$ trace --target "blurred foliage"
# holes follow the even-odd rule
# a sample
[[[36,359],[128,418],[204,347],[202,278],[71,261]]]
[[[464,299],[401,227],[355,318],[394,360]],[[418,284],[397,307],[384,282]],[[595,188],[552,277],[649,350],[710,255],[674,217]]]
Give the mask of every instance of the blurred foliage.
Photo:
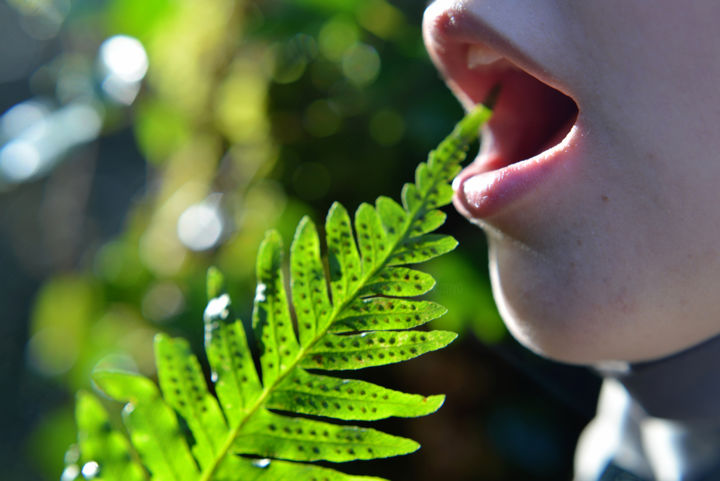
[[[105,139],[130,128],[137,146],[114,145],[124,157],[140,154],[147,167],[147,184],[135,197],[119,234],[101,237],[73,261],[60,264],[38,292],[32,312],[27,351],[29,366],[65,394],[28,439],[30,456],[40,461],[26,479],[57,479],[63,466],[62,454],[75,435],[70,429],[72,392],[89,387],[90,371],[99,363],[154,375],[151,340],[158,330],[189,338],[197,353],[203,339],[199,321],[204,307],[204,271],[215,264],[224,272],[241,318],[250,319],[255,252],[265,230],[274,225],[288,241],[300,216],[307,214],[318,221],[335,199],[350,207],[396,189],[411,177],[413,168],[461,115],[460,108],[447,92],[425,54],[419,28],[423,5],[410,0],[106,0],[6,0],[39,35],[58,36],[62,41],[55,58],[32,74],[29,81],[35,93],[53,97],[60,106],[80,98],[88,100],[101,112]],[[436,327],[473,332],[488,344],[502,341],[506,334],[490,296],[484,248],[476,230],[453,216],[446,231],[458,232],[462,247],[429,268],[440,284],[431,297],[451,309]],[[123,103],[101,96],[97,50],[105,39],[122,34],[139,40],[147,53],[149,70],[137,97]],[[500,456],[483,455],[486,479],[504,479],[512,470]],[[399,465],[397,479],[433,479],[433,471]],[[478,467],[457,470],[457,479],[477,479]],[[475,382],[476,371],[469,369],[464,382]],[[522,468],[524,479],[535,479],[531,468]],[[436,383],[419,391],[449,389]],[[101,167],[102,151],[92,153]]]

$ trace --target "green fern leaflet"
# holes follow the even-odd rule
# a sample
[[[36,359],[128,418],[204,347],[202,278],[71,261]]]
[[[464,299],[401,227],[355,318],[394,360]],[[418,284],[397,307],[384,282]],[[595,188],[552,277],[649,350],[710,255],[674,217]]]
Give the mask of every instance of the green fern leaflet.
[[[77,405],[79,459],[65,469],[62,480],[93,478],[111,481],[252,481],[352,481],[380,479],[346,474],[310,462],[317,461],[341,462],[401,455],[415,451],[420,446],[412,440],[331,420],[372,421],[393,416],[412,417],[434,413],[442,404],[445,397],[408,394],[363,381],[324,375],[317,372],[352,370],[404,361],[448,345],[457,335],[449,332],[413,330],[446,312],[436,303],[413,299],[429,291],[435,285],[432,276],[408,267],[451,251],[458,244],[452,237],[430,233],[444,223],[445,214],[436,209],[449,203],[453,193],[449,185],[480,125],[489,118],[490,111],[482,106],[469,114],[416,171],[415,182],[404,185],[401,204],[387,197],[379,197],[374,205],[361,204],[352,220],[341,204],[333,204],[325,220],[326,253],[323,257],[317,229],[307,216],[300,222],[290,249],[290,284],[284,280],[282,240],[276,232],[269,232],[260,247],[257,259],[257,286],[251,323],[259,359],[254,359],[243,324],[235,318],[220,272],[211,268],[207,278],[209,302],[204,314],[206,355],[211,369],[215,395],[210,392],[200,364],[186,341],[158,334],[155,349],[160,389],[150,380],[135,373],[101,370],[94,373],[94,381],[107,396],[125,403],[122,417],[130,439],[113,427],[99,399],[88,393],[79,393]]]

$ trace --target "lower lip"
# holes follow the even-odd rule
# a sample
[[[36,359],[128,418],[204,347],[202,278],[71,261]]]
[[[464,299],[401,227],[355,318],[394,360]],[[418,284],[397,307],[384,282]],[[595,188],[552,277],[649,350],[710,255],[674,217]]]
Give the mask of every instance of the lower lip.
[[[578,140],[582,136],[577,122],[564,139],[555,146],[531,158],[497,169],[490,167],[495,163],[489,159],[479,158],[461,172],[453,184],[455,191],[454,202],[462,214],[474,219],[488,219],[497,215],[530,194],[538,190],[559,174],[559,170],[577,148]]]

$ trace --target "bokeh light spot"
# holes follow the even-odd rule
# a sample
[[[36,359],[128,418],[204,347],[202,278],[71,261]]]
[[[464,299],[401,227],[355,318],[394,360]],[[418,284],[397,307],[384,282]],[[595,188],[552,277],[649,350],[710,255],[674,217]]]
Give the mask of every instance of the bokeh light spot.
[[[277,48],[275,59],[275,66],[273,76],[273,80],[278,83],[285,84],[291,83],[297,81],[304,73],[309,61],[315,57],[317,52],[317,46],[314,38],[305,34],[298,34],[291,39]]]
[[[259,140],[265,136],[267,128],[266,113],[266,103],[267,91],[266,80],[248,65],[237,64],[232,73],[219,87],[215,107],[215,115],[219,126],[226,136],[236,142]]]
[[[379,144],[385,146],[390,146],[394,145],[401,140],[405,132],[405,122],[403,118],[400,114],[393,110],[385,109],[374,114],[370,120],[369,128],[372,138]]]
[[[337,63],[333,62],[320,60],[312,63],[309,70],[309,73],[312,85],[320,91],[330,91],[338,81],[342,79],[342,74],[339,69]]]
[[[16,8],[22,15],[19,20],[20,27],[31,37],[38,40],[49,40],[58,35],[71,7],[70,0],[8,0],[7,3]]]
[[[344,74],[350,82],[358,86],[365,86],[370,84],[375,81],[379,73],[381,64],[379,55],[375,49],[370,45],[359,43],[347,50],[342,59],[342,70]]]
[[[136,97],[139,91],[141,81],[147,73],[149,64],[147,54],[141,43],[135,38],[123,35],[116,35],[104,41],[99,50],[99,57],[106,74],[105,78],[102,83],[102,88],[107,95],[114,100],[123,104],[130,105]]]
[[[99,52],[101,61],[108,71],[111,74],[126,82],[137,82],[143,79],[148,69],[148,58],[144,48],[140,42],[135,38],[123,35],[118,35],[107,39],[101,44]]]
[[[217,203],[205,201],[188,207],[180,216],[177,225],[177,231],[178,237],[183,244],[188,248],[195,251],[202,251],[210,249],[214,247],[220,242],[224,228],[224,222]]]
[[[353,20],[342,17],[335,17],[326,22],[321,29],[318,36],[318,42],[321,53],[330,60],[336,61],[340,61],[347,50],[358,42],[359,38],[359,33],[357,24]]]
[[[365,0],[358,11],[357,17],[360,24],[364,28],[381,38],[388,39],[403,32],[403,28],[405,24],[403,13],[396,7],[384,0]]]
[[[80,468],[76,465],[68,465],[63,471],[60,478],[60,481],[75,481],[80,474]]]
[[[116,240],[107,243],[100,248],[95,257],[94,268],[98,277],[111,284],[118,284],[127,287],[129,287],[140,281],[142,270],[136,251],[133,250],[133,246],[120,240]]]
[[[27,351],[30,364],[34,367],[37,372],[47,376],[54,376],[62,374],[70,370],[76,362],[78,354],[77,343],[73,337],[74,333],[70,333],[60,327],[47,327],[35,333],[28,343]]]
[[[304,119],[304,125],[307,131],[312,135],[316,137],[327,137],[337,132],[340,126],[341,118],[337,110],[331,103],[326,100],[318,100],[309,105],[305,112]]]
[[[35,146],[31,143],[21,140],[17,140],[9,143],[0,150],[0,171],[4,177],[13,182],[23,182],[36,174],[40,167],[41,163],[41,159],[40,154]]]
[[[83,476],[87,479],[93,479],[98,476],[100,472],[100,468],[99,464],[95,461],[89,461],[83,465],[81,472]]]
[[[0,120],[0,128],[2,135],[8,138],[17,137],[30,127],[43,121],[49,113],[47,106],[37,101],[27,101],[16,105],[4,113]]]
[[[156,322],[164,322],[180,313],[185,304],[185,298],[181,289],[175,284],[171,282],[162,282],[154,285],[145,293],[142,303],[142,312],[144,317]]]
[[[94,369],[109,370],[120,370],[128,372],[140,372],[139,368],[133,357],[125,353],[110,353],[100,359],[95,365]]]

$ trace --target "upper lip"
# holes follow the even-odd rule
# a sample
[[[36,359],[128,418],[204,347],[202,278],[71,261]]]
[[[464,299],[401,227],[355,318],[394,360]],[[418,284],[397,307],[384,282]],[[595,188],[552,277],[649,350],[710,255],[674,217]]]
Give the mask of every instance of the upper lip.
[[[465,2],[434,1],[426,10],[423,21],[423,32],[430,55],[449,85],[467,109],[484,100],[484,95],[480,96],[475,82],[468,82],[469,73],[477,68],[471,69],[467,63],[467,51],[470,45],[477,45],[487,48],[545,84],[563,93],[578,103],[577,97],[558,71],[550,65],[533,56],[521,45],[514,42],[493,25],[482,18],[476,16],[466,8]],[[487,91],[493,86],[489,85]]]
[[[476,160],[461,173],[453,184],[456,189],[455,203],[463,214],[471,218],[486,217],[493,214],[547,175],[558,160],[558,152],[567,146],[566,139],[572,138],[579,121],[580,104],[563,77],[563,57],[558,57],[553,41],[538,42],[522,28],[528,25],[500,23],[497,18],[481,18],[486,14],[469,10],[463,1],[440,0],[430,5],[425,13],[423,30],[428,51],[449,86],[467,110],[484,99],[494,86],[500,85],[500,94],[491,119],[483,128],[483,135],[486,139]],[[468,52],[471,47],[484,50],[482,57],[502,59],[483,66],[468,66]],[[466,180],[496,170],[490,181],[474,186],[469,198]],[[505,19],[512,22],[513,15]]]

